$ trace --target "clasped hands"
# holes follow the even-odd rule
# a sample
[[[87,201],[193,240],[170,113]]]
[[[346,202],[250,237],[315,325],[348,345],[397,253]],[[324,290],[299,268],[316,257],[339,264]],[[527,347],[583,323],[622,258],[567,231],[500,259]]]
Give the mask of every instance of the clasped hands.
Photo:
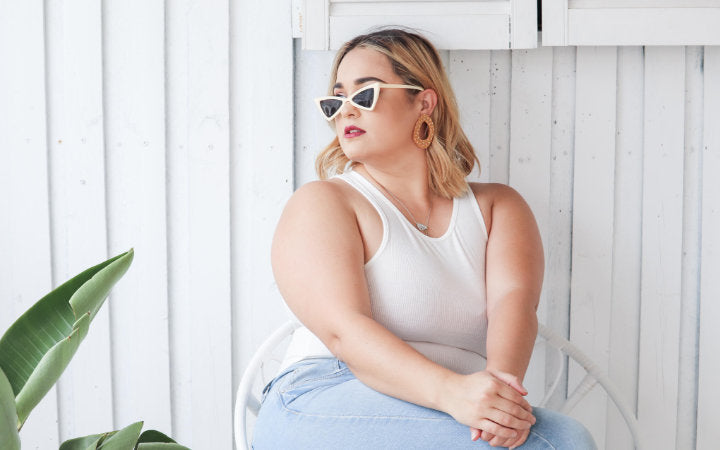
[[[496,370],[491,369],[467,375],[460,375],[450,383],[450,389],[445,410],[459,422],[469,426],[472,440],[482,439],[492,446],[500,446],[514,448],[523,444],[529,435],[530,428],[536,420],[532,413],[532,408],[524,397],[527,392],[516,376]]]

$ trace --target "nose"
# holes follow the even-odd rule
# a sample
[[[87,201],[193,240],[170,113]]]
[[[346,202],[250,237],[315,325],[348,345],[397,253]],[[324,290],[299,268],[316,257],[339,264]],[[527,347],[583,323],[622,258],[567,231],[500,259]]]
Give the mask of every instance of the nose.
[[[348,117],[352,114],[355,118],[356,116],[357,118],[358,110],[351,102],[347,101],[341,106],[340,112],[340,116],[344,117]]]

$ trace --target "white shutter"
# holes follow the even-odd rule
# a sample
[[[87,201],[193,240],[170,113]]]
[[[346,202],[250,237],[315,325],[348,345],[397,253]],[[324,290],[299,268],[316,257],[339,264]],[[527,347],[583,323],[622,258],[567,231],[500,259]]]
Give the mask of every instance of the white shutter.
[[[720,45],[720,0],[546,0],[542,5],[542,46],[584,45]]]
[[[439,49],[461,50],[486,49],[535,48],[538,40],[537,25],[537,4],[535,0],[468,0],[462,1],[440,0],[428,1],[396,0],[303,0],[300,8],[293,7],[294,21],[297,25],[297,32],[302,38],[302,48],[306,50],[336,50],[345,42],[376,27],[394,25],[414,28],[430,39]]]

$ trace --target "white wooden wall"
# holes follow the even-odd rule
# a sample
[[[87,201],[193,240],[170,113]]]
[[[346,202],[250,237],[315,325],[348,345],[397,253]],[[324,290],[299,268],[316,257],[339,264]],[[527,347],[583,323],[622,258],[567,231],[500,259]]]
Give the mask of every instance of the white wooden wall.
[[[60,382],[29,419],[21,435],[25,448],[54,448],[65,439],[120,427],[139,419],[196,449],[232,448],[231,414],[234,389],[254,349],[286,316],[270,271],[269,248],[275,223],[292,190],[315,178],[313,158],[332,136],[310,99],[326,90],[333,53],[300,50],[299,40],[293,42],[289,6],[283,2],[173,1],[0,1],[0,331],[51,288],[87,267],[133,247],[136,261],[96,318],[88,337]],[[543,234],[547,267],[540,319],[584,349],[609,373],[637,413],[650,448],[711,449],[720,440],[720,388],[716,381],[720,360],[714,344],[720,337],[720,89],[720,47],[547,47],[525,51],[444,51],[442,55],[458,98],[465,127],[483,165],[471,179],[507,183],[518,189],[531,204]],[[632,448],[621,418],[600,392],[595,392],[572,413],[589,425],[601,449]],[[536,355],[527,383],[538,399],[545,384],[543,355]],[[572,366],[567,384],[572,388],[582,375]]]

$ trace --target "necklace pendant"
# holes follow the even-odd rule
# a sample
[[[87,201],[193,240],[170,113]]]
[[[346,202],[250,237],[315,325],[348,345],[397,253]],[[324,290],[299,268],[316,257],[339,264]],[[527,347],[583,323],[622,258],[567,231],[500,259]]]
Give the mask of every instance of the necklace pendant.
[[[420,223],[416,223],[417,227],[420,231],[426,231],[428,227],[427,226]]]

